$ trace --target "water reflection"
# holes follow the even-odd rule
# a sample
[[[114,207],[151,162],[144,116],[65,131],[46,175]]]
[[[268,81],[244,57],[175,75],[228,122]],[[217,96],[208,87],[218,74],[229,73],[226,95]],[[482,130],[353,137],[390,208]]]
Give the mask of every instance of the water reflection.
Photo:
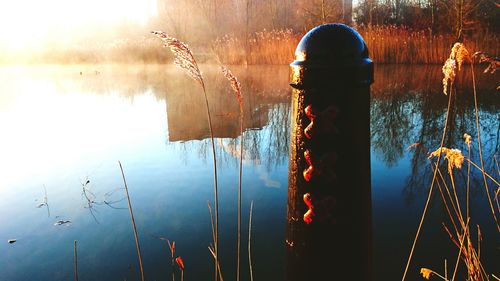
[[[201,280],[213,275],[211,258],[206,248],[212,239],[206,201],[213,198],[207,121],[202,93],[197,85],[176,68],[162,65],[133,66],[83,65],[77,66],[0,67],[0,147],[2,178],[0,214],[0,238],[5,240],[0,245],[0,280],[28,280],[35,276],[42,280],[70,280],[73,241],[78,239],[81,277],[87,280],[110,280],[137,275],[135,246],[123,200],[122,183],[116,160],[122,160],[133,200],[144,252],[147,278],[161,280],[171,276],[165,245],[155,237],[162,236],[176,241],[179,253],[190,266],[189,279]],[[377,66],[372,91],[371,122],[375,263],[378,280],[398,280],[418,221],[429,175],[428,150],[438,147],[448,98],[441,93],[441,67]],[[253,244],[256,264],[254,273],[270,280],[284,280],[284,247],[290,128],[290,90],[287,66],[267,67],[231,67],[241,83],[245,102],[244,209],[254,200]],[[224,259],[226,277],[231,280],[235,247],[234,222],[236,217],[237,153],[240,144],[238,119],[239,106],[226,80],[215,66],[202,66],[214,119],[218,159],[220,163],[222,224],[225,244],[221,254]],[[487,169],[494,170],[493,156],[499,149],[499,99],[496,91],[497,74],[477,76],[484,152]],[[464,132],[475,135],[472,95],[468,71],[459,77],[450,126],[452,130],[445,146],[467,150],[461,138]],[[70,226],[52,226],[57,220],[71,220]],[[431,266],[427,255],[421,265]],[[15,238],[19,239],[13,245],[4,242]],[[484,198],[478,189],[473,197]],[[407,151],[412,143],[422,144]],[[444,245],[449,242],[446,238],[439,240]],[[482,179],[475,175],[474,180],[480,183]],[[423,246],[436,247],[435,242]]]
[[[190,278],[201,280],[211,275],[211,258],[206,248],[212,239],[206,202],[213,198],[211,182],[210,148],[203,96],[196,84],[175,67],[161,65],[139,66],[84,65],[68,66],[0,67],[0,127],[7,138],[0,139],[1,168],[3,172],[1,193],[4,203],[0,207],[0,238],[16,239],[15,248],[0,242],[0,251],[6,254],[0,260],[0,275],[7,280],[29,280],[35,273],[39,280],[59,280],[72,278],[71,266],[61,266],[72,259],[72,240],[78,240],[81,278],[91,280],[109,280],[137,275],[134,247],[117,161],[124,163],[145,256],[145,267],[148,278],[159,280],[171,276],[163,246],[155,237],[162,236],[176,241],[181,254],[191,267]],[[255,252],[255,259],[274,258],[275,264],[261,264],[260,271],[278,280],[283,266],[281,239],[284,235],[285,203],[290,111],[287,67],[266,67],[244,68],[233,67],[233,71],[242,83],[245,102],[245,120],[244,187],[243,208],[247,208],[250,201],[255,200],[254,244],[268,245],[269,252]],[[218,162],[220,170],[222,231],[225,245],[220,254],[228,258],[226,275],[233,276],[232,258],[236,239],[232,221],[236,222],[237,152],[239,148],[239,106],[227,82],[217,67],[202,66],[208,88],[209,100],[214,117]],[[42,215],[36,207],[42,203],[48,213]],[[47,186],[47,195],[41,194],[42,186]]]
[[[448,102],[448,97],[443,94],[441,84],[442,76],[440,67],[417,66],[413,67],[401,67],[383,66],[376,69],[376,81],[372,88],[371,123],[372,155],[372,182],[374,213],[375,274],[378,280],[397,280],[401,277],[425,200],[432,175],[431,166],[428,158],[429,152],[439,147],[443,130]],[[463,138],[464,133],[470,134],[473,138],[471,159],[479,164],[478,148],[477,144],[473,92],[470,68],[465,68],[457,77],[456,90],[451,101],[451,108],[447,136],[443,146],[460,149],[467,156],[467,147]],[[431,203],[430,211],[410,269],[411,274],[408,279],[415,280],[421,278],[418,273],[421,267],[442,268],[443,259],[452,259],[449,254],[457,251],[442,228],[442,223],[447,223],[444,207],[437,194]],[[497,89],[498,75],[483,74],[476,69],[476,75],[483,155],[487,172],[495,173],[494,155],[498,155],[500,119],[500,101]],[[482,262],[487,271],[495,271],[498,254],[495,250],[498,240],[486,197],[482,176],[476,169],[471,172],[471,197],[472,223],[481,226],[481,232],[489,231],[488,241],[484,240],[481,245],[482,253]],[[465,198],[465,190],[461,188],[467,182],[467,168],[456,171],[456,185],[460,187],[458,193],[460,198]],[[393,229],[397,224],[398,230]]]
[[[420,173],[416,172],[418,163],[422,164],[428,150],[437,148],[441,139],[448,99],[439,87],[442,77],[440,68],[423,66],[407,68],[397,68],[386,66],[377,71],[377,80],[372,89],[371,122],[371,130],[372,148],[375,152],[376,156],[381,158],[387,166],[391,167],[397,164],[404,156],[409,146],[418,143],[412,156],[412,177],[419,177]],[[445,141],[445,146],[464,150],[466,146],[463,140],[463,134],[476,135],[474,105],[470,69],[466,68],[459,77],[456,86],[457,93],[453,95],[448,128],[448,135]],[[499,111],[500,103],[496,89],[496,76],[487,74],[477,76],[478,105],[480,114],[483,147],[489,160],[487,164],[492,165],[492,157],[498,150]],[[410,179],[410,183],[416,179]]]

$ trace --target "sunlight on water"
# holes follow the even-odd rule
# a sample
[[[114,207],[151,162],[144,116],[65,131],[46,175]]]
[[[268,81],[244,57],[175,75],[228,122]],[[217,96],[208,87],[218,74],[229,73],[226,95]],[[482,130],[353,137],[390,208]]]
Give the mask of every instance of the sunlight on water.
[[[78,93],[58,93],[55,85],[45,81],[22,81],[22,87],[8,105],[2,104],[3,109],[0,116],[0,126],[9,138],[0,139],[0,153],[3,159],[0,167],[5,173],[2,180],[7,183],[19,182],[28,175],[20,173],[28,171],[41,175],[62,167],[72,166],[85,161],[101,153],[111,153],[129,145],[144,142],[149,136],[160,128],[165,127],[166,114],[163,105],[147,92],[131,100],[116,95],[102,96],[84,92]]]
[[[0,172],[0,223],[0,280],[30,280],[35,275],[40,280],[70,280],[72,276],[73,241],[78,239],[80,280],[131,280],[138,272],[134,240],[117,160],[123,164],[131,196],[143,253],[147,280],[165,280],[172,276],[167,246],[160,236],[176,241],[178,254],[183,256],[191,280],[202,280],[212,276],[212,258],[207,249],[212,237],[207,202],[213,200],[213,172],[206,114],[203,97],[198,86],[188,77],[169,65],[128,66],[87,65],[83,66],[0,67]],[[397,280],[404,265],[426,195],[429,172],[426,148],[435,148],[438,144],[447,97],[441,94],[441,68],[378,66],[375,73],[376,81],[372,88],[371,115],[371,166],[374,233],[374,271],[379,280]],[[233,68],[242,85],[245,104],[243,180],[243,232],[247,232],[248,208],[254,201],[252,235],[256,276],[264,276],[269,280],[284,280],[286,215],[291,108],[288,66]],[[225,278],[230,281],[235,269],[238,160],[240,142],[238,120],[239,106],[227,82],[216,67],[202,66],[213,116],[219,172],[222,248]],[[499,102],[489,77],[479,76],[479,97],[486,166],[493,167],[493,154],[499,150]],[[434,205],[414,266],[438,266],[457,251],[441,228],[440,205]],[[463,131],[474,134],[471,87],[463,82],[457,95],[457,111],[451,120],[461,128],[450,133],[449,145],[464,150]],[[491,268],[497,256],[494,239],[490,240],[491,222],[481,189],[471,193],[471,206],[479,213],[474,222],[481,223],[484,236],[482,252],[485,267]],[[480,187],[481,179],[475,174],[472,183]],[[416,142],[425,144],[413,149],[406,148]],[[7,243],[7,239],[18,239],[12,244]],[[70,222],[58,226],[58,220]]]

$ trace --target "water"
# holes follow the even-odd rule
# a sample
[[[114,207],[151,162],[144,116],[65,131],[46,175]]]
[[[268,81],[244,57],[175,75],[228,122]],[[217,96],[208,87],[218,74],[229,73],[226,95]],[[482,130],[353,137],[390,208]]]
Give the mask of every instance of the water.
[[[73,241],[78,240],[78,264],[80,280],[133,280],[139,276],[133,233],[118,162],[123,164],[140,238],[145,273],[148,280],[166,280],[171,278],[170,251],[163,237],[176,242],[176,255],[181,256],[186,264],[185,280],[205,280],[213,278],[213,261],[207,247],[212,243],[211,224],[207,201],[213,203],[213,171],[209,133],[203,96],[199,86],[178,69],[161,65],[101,66],[62,66],[0,67],[0,166],[1,172],[0,195],[0,281],[33,280],[67,280],[73,278]],[[426,149],[433,150],[439,146],[447,99],[441,92],[439,67],[378,66],[372,91],[372,186],[374,233],[374,270],[377,280],[397,280],[401,277],[426,197],[430,180]],[[252,254],[254,278],[264,280],[284,280],[287,185],[290,129],[290,91],[287,66],[232,68],[242,84],[245,101],[243,183],[242,271],[245,281],[248,275],[247,242],[250,201],[254,202],[252,225]],[[233,280],[235,268],[239,137],[239,105],[227,82],[216,67],[202,66],[212,111],[219,173],[220,231],[222,269],[226,280]],[[428,221],[424,226],[412,266],[411,280],[416,280],[420,266],[442,271],[446,258],[451,272],[456,258],[457,250],[441,227],[441,222],[448,222],[437,196],[432,202]],[[498,150],[500,101],[495,88],[499,76],[481,74],[478,78],[481,125],[486,167],[495,175],[493,156]],[[481,253],[486,271],[499,274],[499,238],[494,226],[479,175],[474,173],[471,203],[475,224],[480,223],[483,237]],[[462,139],[463,132],[475,134],[472,94],[468,75],[461,77],[452,122],[454,131],[445,145],[467,151]],[[424,144],[414,149],[405,149],[415,141]],[[60,220],[70,220],[67,224],[53,225]],[[8,239],[18,239],[14,244],[6,243]]]

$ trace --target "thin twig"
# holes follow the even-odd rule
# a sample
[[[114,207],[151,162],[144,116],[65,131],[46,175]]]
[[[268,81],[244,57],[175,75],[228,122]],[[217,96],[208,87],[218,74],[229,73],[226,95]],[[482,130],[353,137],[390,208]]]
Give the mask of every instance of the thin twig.
[[[461,240],[460,246],[457,259],[455,266],[453,275],[451,281],[455,280],[455,278],[458,266],[459,263],[462,250],[464,241],[468,234],[468,230],[469,220],[468,218],[466,225],[464,229],[463,236]]]
[[[74,240],[74,277],[75,281],[78,281],[78,267],[77,250],[77,242],[78,241]]]
[[[500,187],[500,182],[499,182],[494,178],[486,172],[478,165],[469,159],[465,159],[480,171],[480,172],[486,174],[484,175],[490,179],[490,180],[498,186]]]
[[[208,246],[209,251],[214,259],[215,261],[215,254],[213,249],[212,246]],[[221,281],[223,281],[224,280],[222,274],[220,267],[220,264],[218,264],[219,277]]]
[[[488,199],[494,220],[496,224],[497,230],[500,233],[500,226],[498,222],[496,214],[490,194],[485,172],[483,156],[482,150],[481,137],[481,132],[479,118],[479,113],[477,101],[477,95],[475,79],[474,68],[473,64],[475,63],[471,62],[471,67],[473,86],[474,101],[475,109],[476,124],[477,130],[477,134],[478,148],[480,161],[483,178],[484,183]]]
[[[240,112],[240,137],[241,143],[240,143],[239,166],[238,188],[237,211],[238,215],[237,226],[237,264],[236,281],[240,281],[240,267],[241,245],[241,206],[242,184],[242,175],[243,153],[244,145],[243,124],[244,118],[243,105],[243,101],[241,91],[241,85],[237,78],[233,74],[227,67],[221,65],[221,69],[224,75],[229,81],[238,101]]]
[[[248,242],[248,253],[249,265],[250,277],[250,281],[253,281],[253,272],[251,254],[251,235],[252,217],[253,205],[253,201],[251,201],[250,209],[249,222]]]
[[[417,231],[413,242],[405,269],[402,279],[404,281],[406,277],[411,261],[416,244],[425,218],[432,194],[433,188],[436,181],[438,168],[435,168],[431,184],[428,195]],[[450,94],[448,97],[448,101],[447,112],[441,140],[440,147],[443,147],[449,120],[451,106],[453,82],[452,82],[450,86]],[[439,153],[438,158],[436,162],[436,166],[438,167],[441,159],[442,155],[443,154]]]
[[[50,217],[50,211],[48,203],[48,199],[46,187],[47,186],[43,185],[44,191],[44,200],[43,204],[46,206],[48,214],[48,217]]]
[[[132,225],[133,227],[136,246],[137,254],[138,254],[139,264],[141,276],[141,281],[144,281],[144,276],[142,258],[139,242],[139,238],[138,235],[135,221],[134,217],[130,198],[128,190],[128,186],[125,177],[122,165],[120,161],[118,161],[120,168],[125,188],[126,194],[128,201],[128,205],[131,218]]]

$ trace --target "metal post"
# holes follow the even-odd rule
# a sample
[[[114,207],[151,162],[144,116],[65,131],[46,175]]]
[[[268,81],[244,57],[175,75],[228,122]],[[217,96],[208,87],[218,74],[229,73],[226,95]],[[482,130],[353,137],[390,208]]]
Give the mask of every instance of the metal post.
[[[370,85],[373,81],[373,64],[369,57],[365,42],[355,30],[343,24],[325,24],[312,29],[301,40],[295,52],[295,60],[291,65],[291,85],[294,89],[292,101],[293,107],[290,167],[289,172],[287,246],[287,281],[323,280],[372,280],[371,258],[371,199],[370,176]]]

